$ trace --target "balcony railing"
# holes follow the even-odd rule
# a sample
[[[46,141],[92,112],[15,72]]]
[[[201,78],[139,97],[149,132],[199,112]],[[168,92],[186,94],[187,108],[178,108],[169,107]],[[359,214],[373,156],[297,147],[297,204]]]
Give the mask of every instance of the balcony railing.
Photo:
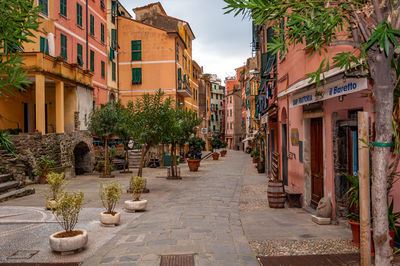
[[[179,94],[184,97],[192,97],[192,91],[188,82],[180,80],[178,83],[178,91],[177,89],[178,94]]]

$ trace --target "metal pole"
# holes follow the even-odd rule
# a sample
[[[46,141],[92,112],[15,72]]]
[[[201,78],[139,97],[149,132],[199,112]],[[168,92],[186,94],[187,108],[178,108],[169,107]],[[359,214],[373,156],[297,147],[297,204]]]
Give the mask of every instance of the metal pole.
[[[371,266],[371,246],[370,217],[370,186],[369,163],[369,149],[365,146],[367,145],[360,140],[366,141],[364,142],[369,143],[368,118],[368,112],[358,112],[358,135],[359,165],[359,191],[360,225],[360,244],[361,266]]]

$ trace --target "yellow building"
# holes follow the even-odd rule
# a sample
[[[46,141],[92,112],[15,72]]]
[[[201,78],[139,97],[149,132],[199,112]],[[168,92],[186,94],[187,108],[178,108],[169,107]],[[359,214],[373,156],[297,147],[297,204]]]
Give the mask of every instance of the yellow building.
[[[14,90],[14,94],[1,93],[0,102],[0,129],[19,129],[23,132],[61,133],[66,132],[70,132],[81,129],[85,126],[85,120],[92,108],[93,94],[92,79],[92,75],[83,71],[75,65],[65,62],[65,60],[55,56],[55,47],[54,42],[57,40],[54,35],[55,31],[54,18],[55,14],[54,1],[48,1],[48,5],[41,11],[39,21],[41,22],[39,29],[34,38],[34,42],[25,44],[23,48],[25,52],[20,55],[24,57],[24,68],[27,72],[27,80],[31,82],[23,91]]]

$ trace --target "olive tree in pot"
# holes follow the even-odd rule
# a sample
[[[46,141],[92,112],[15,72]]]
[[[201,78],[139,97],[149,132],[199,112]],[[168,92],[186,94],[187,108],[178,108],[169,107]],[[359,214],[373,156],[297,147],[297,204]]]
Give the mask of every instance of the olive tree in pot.
[[[213,152],[212,157],[213,155],[213,160],[218,160],[219,158],[219,153],[214,150],[221,148],[222,144],[222,140],[218,138],[215,138],[211,140],[210,144],[212,147]]]
[[[132,191],[133,200],[128,200],[124,202],[125,210],[128,212],[142,211],[146,209],[147,205],[147,200],[140,200],[141,195],[146,185],[146,180],[142,177],[134,177],[134,175],[131,179],[130,184],[130,191]]]
[[[118,225],[120,222],[120,212],[115,211],[115,207],[122,194],[122,188],[118,183],[114,182],[110,182],[105,184],[101,183],[100,184],[99,196],[106,211],[101,212],[100,216],[100,220],[102,224],[107,225]]]
[[[228,143],[226,141],[222,141],[221,146],[222,150],[223,149],[220,153],[221,155],[221,157],[225,157],[227,153],[226,146],[227,148]]]
[[[57,199],[59,195],[63,190],[67,184],[64,173],[59,173],[51,172],[47,174],[46,180],[49,185],[49,191],[45,194],[46,200],[46,209],[51,210],[55,209],[55,208],[57,204]]]
[[[56,208],[52,211],[58,222],[65,231],[60,231],[53,234],[49,237],[50,246],[53,251],[61,252],[65,252],[78,250],[83,248],[87,244],[88,240],[88,236],[87,231],[82,229],[74,230],[75,227],[78,221],[80,210],[81,212],[84,196],[83,192],[75,193],[61,192],[57,200]]]
[[[190,171],[198,171],[198,169],[200,165],[201,157],[201,153],[205,148],[206,143],[205,142],[202,138],[198,137],[193,137],[188,140],[189,145],[189,149],[188,154],[189,159],[187,159],[188,164]]]

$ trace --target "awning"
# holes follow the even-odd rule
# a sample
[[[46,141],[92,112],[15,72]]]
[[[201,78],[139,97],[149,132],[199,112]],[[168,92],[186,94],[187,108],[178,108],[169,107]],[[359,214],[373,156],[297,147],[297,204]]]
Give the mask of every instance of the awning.
[[[247,137],[249,138],[244,138],[246,139],[242,140],[243,143],[247,141],[250,141],[254,139],[254,137]]]

